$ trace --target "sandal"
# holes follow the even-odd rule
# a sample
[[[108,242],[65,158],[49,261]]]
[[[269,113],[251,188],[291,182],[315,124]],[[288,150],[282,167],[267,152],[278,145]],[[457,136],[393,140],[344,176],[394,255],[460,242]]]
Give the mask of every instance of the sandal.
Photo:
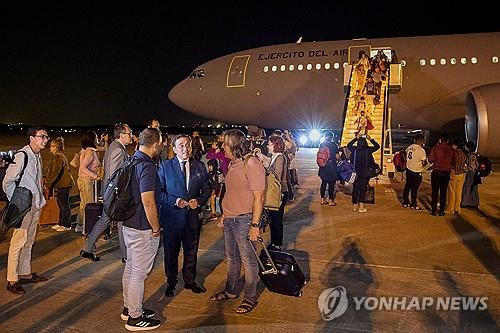
[[[234,299],[239,297],[237,296],[230,296],[225,290],[223,291],[218,293],[210,297],[210,301],[220,301],[230,299]]]
[[[248,313],[251,312],[258,303],[256,300],[254,303],[249,302],[251,301],[244,300],[237,308],[236,312],[240,314]]]
[[[337,203],[333,201],[334,202],[329,202],[329,204],[327,205],[332,206],[337,206]]]

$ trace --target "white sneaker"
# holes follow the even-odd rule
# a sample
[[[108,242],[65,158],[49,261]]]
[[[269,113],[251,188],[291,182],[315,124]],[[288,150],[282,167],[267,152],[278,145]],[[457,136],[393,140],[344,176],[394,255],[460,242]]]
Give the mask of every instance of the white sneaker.
[[[71,227],[69,227],[59,226],[58,230],[57,228],[56,231],[61,232],[66,231],[70,231],[72,230]]]
[[[358,212],[361,213],[367,212],[367,209],[365,208],[359,208]]]
[[[57,231],[58,230],[60,226],[56,224],[57,225],[54,225],[50,228]]]

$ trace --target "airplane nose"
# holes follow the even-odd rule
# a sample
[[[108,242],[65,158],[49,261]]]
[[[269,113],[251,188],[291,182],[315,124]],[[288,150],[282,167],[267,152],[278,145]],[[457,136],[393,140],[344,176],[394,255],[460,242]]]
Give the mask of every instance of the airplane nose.
[[[182,88],[183,86],[184,81],[181,81],[181,82],[177,84],[170,90],[168,94],[168,98],[175,104],[179,106],[183,105],[182,101],[184,100],[183,96],[185,95],[185,89]]]

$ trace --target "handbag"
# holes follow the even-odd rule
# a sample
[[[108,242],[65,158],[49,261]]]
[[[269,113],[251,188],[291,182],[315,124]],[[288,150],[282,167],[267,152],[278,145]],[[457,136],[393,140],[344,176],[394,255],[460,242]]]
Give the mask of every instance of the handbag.
[[[366,176],[370,178],[372,178],[376,177],[381,174],[381,169],[379,165],[374,161],[373,156],[369,156],[372,158],[368,159],[368,152],[365,152],[365,161],[366,161],[365,165],[367,165],[365,172]],[[368,166],[368,162],[370,163]]]
[[[367,185],[367,189],[366,194],[364,199],[364,203],[368,203],[373,204],[375,203],[375,189],[373,186]]]
[[[33,196],[31,191],[24,187],[19,186],[28,163],[28,156],[26,152],[20,151],[25,155],[24,164],[20,174],[19,178],[15,183],[16,187],[6,207],[3,208],[0,212],[0,230],[6,230],[9,228],[20,228],[23,220],[26,215],[31,209]]]
[[[374,126],[370,118],[368,118],[367,121],[366,130],[373,130],[374,128]]]
[[[70,160],[70,165],[75,168],[79,168],[80,162],[80,153],[75,153],[75,154],[71,161]]]
[[[357,174],[355,170],[356,158],[356,149],[354,152],[354,165],[350,163],[346,160],[342,160],[337,163],[337,173],[342,181],[344,181],[353,184],[357,177]]]

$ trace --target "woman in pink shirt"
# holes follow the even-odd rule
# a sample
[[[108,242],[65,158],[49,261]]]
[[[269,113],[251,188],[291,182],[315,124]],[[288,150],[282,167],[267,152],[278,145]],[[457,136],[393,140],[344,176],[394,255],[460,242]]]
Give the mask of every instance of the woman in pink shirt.
[[[82,138],[81,142],[82,146],[82,150],[80,152],[80,163],[78,173],[77,185],[80,192],[80,202],[79,213],[77,217],[75,231],[84,233],[85,209],[86,204],[94,201],[94,181],[97,181],[101,179],[97,173],[100,163],[96,152],[97,136],[94,131],[87,131]]]

